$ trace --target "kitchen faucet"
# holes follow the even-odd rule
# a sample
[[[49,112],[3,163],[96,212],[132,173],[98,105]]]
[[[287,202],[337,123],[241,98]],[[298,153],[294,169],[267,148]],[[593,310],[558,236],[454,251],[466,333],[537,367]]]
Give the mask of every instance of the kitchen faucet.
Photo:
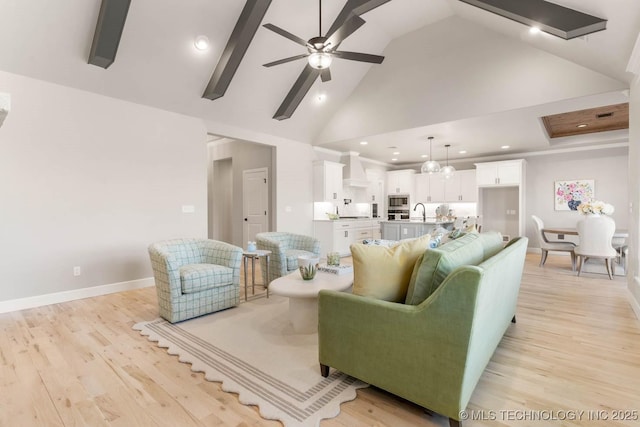
[[[417,203],[414,208],[414,212],[415,210],[416,212],[418,205],[422,206],[423,211],[422,214],[423,222],[426,222],[426,211],[425,207],[423,203]]]

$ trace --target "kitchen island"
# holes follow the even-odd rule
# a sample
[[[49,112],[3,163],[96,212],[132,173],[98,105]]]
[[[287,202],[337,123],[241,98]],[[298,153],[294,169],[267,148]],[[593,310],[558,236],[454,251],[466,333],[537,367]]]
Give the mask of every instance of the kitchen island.
[[[320,241],[321,251],[321,258],[325,258],[327,252],[339,252],[341,256],[350,256],[350,245],[353,243],[360,243],[366,239],[381,239],[381,233],[380,218],[349,218],[341,217],[336,220],[314,220],[314,236]]]
[[[417,237],[427,234],[431,234],[437,228],[441,227],[450,230],[453,228],[453,220],[438,220],[435,218],[430,219],[428,217],[425,222],[421,219],[413,220],[403,220],[381,221],[381,231],[382,239],[389,240],[398,240]]]

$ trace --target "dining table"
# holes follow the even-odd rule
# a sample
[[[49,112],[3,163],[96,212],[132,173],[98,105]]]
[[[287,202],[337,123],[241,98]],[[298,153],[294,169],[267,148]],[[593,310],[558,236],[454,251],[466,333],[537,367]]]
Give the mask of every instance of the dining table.
[[[562,240],[565,235],[573,235],[577,236],[578,234],[577,228],[552,227],[547,227],[542,229],[543,234],[544,233],[554,234],[558,235],[558,239]],[[628,230],[622,229],[616,229],[613,235],[613,239],[625,239],[629,237],[629,233]]]
[[[622,268],[625,275],[626,273],[627,265],[627,251],[626,240],[629,236],[628,230],[624,229],[616,229],[612,237],[612,245],[618,253],[618,261]],[[551,227],[546,227],[541,230],[544,236],[546,233],[558,235],[558,240],[563,240],[565,235],[570,236],[578,236],[577,228]]]

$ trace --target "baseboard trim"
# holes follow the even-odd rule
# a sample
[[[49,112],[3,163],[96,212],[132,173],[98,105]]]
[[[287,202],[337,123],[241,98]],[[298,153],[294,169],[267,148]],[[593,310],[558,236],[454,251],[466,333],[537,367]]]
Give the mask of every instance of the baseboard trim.
[[[630,289],[627,289],[628,293],[628,299],[633,311],[638,319],[640,320],[640,301],[637,300],[634,295]],[[635,275],[634,279],[636,286],[640,288],[640,277],[636,276]]]
[[[5,313],[48,305],[105,295],[124,291],[150,287],[155,285],[154,280],[151,276],[150,278],[141,279],[98,286],[36,296],[5,301],[0,301],[0,313]]]

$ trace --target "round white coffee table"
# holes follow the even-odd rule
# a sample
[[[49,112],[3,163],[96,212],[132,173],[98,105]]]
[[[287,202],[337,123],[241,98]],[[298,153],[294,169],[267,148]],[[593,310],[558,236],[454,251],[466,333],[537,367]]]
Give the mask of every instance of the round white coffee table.
[[[325,289],[329,290],[342,291],[349,289],[353,283],[353,273],[338,275],[319,271],[313,280],[303,280],[299,272],[296,271],[288,275],[278,278],[272,281],[269,286],[270,291],[274,294],[284,296],[289,298],[289,317],[295,332],[300,333],[312,333],[317,331],[318,319],[318,295],[321,290]]]

